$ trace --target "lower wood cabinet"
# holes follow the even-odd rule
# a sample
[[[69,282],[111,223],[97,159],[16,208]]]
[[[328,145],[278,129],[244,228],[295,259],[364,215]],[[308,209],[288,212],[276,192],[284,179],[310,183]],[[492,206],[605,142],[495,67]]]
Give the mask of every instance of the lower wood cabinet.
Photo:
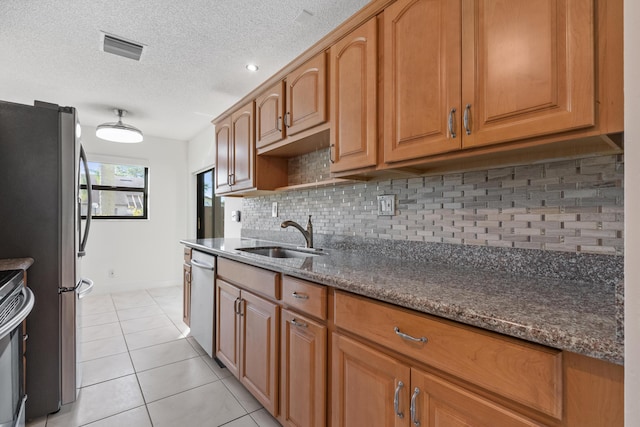
[[[281,373],[280,382],[281,416],[280,420],[285,426],[306,427],[322,427],[326,426],[326,420],[327,330],[327,326],[288,310],[282,309],[281,346]]]
[[[216,355],[265,408],[274,416],[278,416],[278,347],[279,309],[278,305],[239,288],[218,278],[216,284]]]
[[[347,337],[334,333],[333,338],[332,371],[332,427],[363,425],[374,427],[401,426],[443,427],[456,426],[478,427],[490,425],[494,427],[508,427],[543,426],[538,423],[436,376],[412,367],[394,358]]]
[[[334,333],[332,337],[331,396],[332,427],[366,426],[371,427],[409,426],[408,408],[410,379],[410,368],[394,358],[377,351],[361,343],[341,335]]]

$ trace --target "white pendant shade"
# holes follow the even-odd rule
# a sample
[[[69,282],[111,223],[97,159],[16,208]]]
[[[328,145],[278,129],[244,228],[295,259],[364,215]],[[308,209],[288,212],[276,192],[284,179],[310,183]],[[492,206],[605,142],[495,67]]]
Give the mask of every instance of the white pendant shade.
[[[115,109],[115,112],[119,118],[118,122],[106,123],[99,125],[96,129],[96,137],[109,141],[124,143],[137,143],[143,141],[143,133],[138,129],[122,122],[122,117],[126,114],[126,110]]]

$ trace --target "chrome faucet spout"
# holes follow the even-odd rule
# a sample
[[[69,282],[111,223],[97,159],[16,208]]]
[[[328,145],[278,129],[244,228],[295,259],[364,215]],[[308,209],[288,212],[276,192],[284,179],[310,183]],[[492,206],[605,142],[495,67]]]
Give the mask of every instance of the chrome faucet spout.
[[[281,228],[286,228],[291,226],[299,230],[303,235],[305,239],[305,248],[313,248],[313,228],[311,220],[311,214],[309,217],[306,230],[296,222],[291,220],[288,220],[281,223]]]

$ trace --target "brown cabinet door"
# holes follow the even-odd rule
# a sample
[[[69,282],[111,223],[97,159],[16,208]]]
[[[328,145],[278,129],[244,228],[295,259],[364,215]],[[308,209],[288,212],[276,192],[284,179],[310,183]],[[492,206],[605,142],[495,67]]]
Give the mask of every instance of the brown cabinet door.
[[[368,426],[375,427],[409,426],[410,392],[410,368],[393,358],[372,349],[356,341],[334,333],[332,340],[332,408],[332,427]]]
[[[384,50],[383,54],[384,70],[384,161],[388,163],[417,158],[461,148],[460,121],[460,59],[461,39],[460,1],[444,0],[399,0],[384,10]]]
[[[279,307],[275,304],[242,290],[242,297],[240,309],[240,331],[241,365],[239,379],[261,404],[274,416],[278,416],[278,370],[279,364],[278,353]]]
[[[588,0],[463,0],[462,108],[467,110],[469,135],[465,131],[463,147],[473,147],[591,126],[595,124],[594,1]]]
[[[186,325],[190,325],[190,316],[191,294],[191,266],[188,264],[183,264],[183,321]]]
[[[542,425],[473,393],[435,376],[416,369],[411,369],[411,387],[410,391],[413,408],[406,416],[411,419],[412,425],[419,425],[423,427],[483,427],[487,426],[498,427],[530,427]]]
[[[281,346],[281,397],[282,421],[286,426],[297,427],[324,427],[326,423],[326,417],[327,327],[300,315],[283,309],[282,313]]]
[[[231,187],[232,191],[247,189],[254,187],[255,136],[254,129],[254,102],[252,101],[246,105],[232,113],[231,120],[233,147],[231,159],[233,167],[230,176]]]
[[[256,144],[257,148],[261,148],[278,141],[284,139],[285,135],[283,120],[284,116],[284,82],[280,81],[256,99]]]
[[[377,19],[374,17],[330,48],[331,77],[331,172],[338,172],[370,166],[375,166],[377,161],[377,86],[378,82],[377,63],[378,59],[377,40]]]
[[[216,341],[215,345],[216,355],[233,375],[238,377],[238,372],[240,351],[238,339],[238,334],[239,326],[238,321],[239,317],[237,313],[239,309],[240,299],[240,290],[236,287],[218,278],[216,280],[216,310],[215,314],[216,324]]]
[[[286,78],[286,109],[285,118],[286,134],[292,135],[327,121],[326,102],[326,54],[322,52],[291,73]]]
[[[223,194],[231,191],[230,180],[232,153],[231,117],[228,117],[215,124],[216,163],[215,172],[215,194]]]

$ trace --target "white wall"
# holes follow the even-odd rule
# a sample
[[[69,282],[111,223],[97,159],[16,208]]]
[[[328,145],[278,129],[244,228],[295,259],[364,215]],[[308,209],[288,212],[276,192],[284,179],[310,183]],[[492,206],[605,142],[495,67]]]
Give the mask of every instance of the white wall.
[[[640,264],[636,261],[640,260],[640,193],[634,185],[640,181],[640,121],[640,82],[637,77],[640,66],[640,51],[637,44],[640,39],[640,29],[637,24],[640,20],[640,3],[636,0],[624,0],[624,47],[625,123],[625,284],[625,426],[630,427],[640,426],[640,360]]]
[[[201,132],[188,142],[188,192],[187,229],[187,233],[184,237],[190,239],[196,238],[197,232],[196,222],[197,212],[197,202],[196,198],[197,184],[197,173],[205,171],[215,166],[215,129],[212,124],[201,131]]]
[[[196,212],[197,208],[196,193],[196,174],[209,169],[215,166],[215,128],[213,125],[205,128],[198,135],[188,142],[188,169],[189,173],[188,180],[188,218],[187,222],[188,228],[187,238],[192,239],[196,238]],[[224,236],[229,238],[240,237],[241,231],[241,222],[232,222],[231,215],[232,211],[242,209],[242,198],[223,197],[224,211]]]
[[[91,154],[130,158],[146,159],[149,169],[149,220],[93,220],[87,247],[87,254],[82,262],[83,276],[93,279],[96,284],[95,293],[106,293],[182,284],[182,247],[178,242],[187,235],[187,148],[187,142],[146,136],[144,142],[137,144],[123,144],[104,141],[95,137],[95,128],[82,127],[82,141],[90,161]],[[108,269],[114,269],[115,278],[108,278]]]

